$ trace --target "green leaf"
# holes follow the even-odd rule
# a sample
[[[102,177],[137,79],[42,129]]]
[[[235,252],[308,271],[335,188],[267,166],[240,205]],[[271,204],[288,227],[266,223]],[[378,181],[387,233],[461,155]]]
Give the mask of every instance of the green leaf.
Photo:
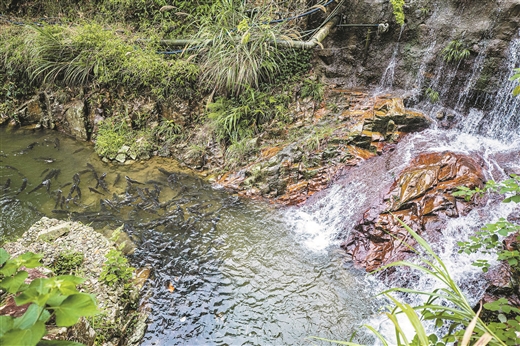
[[[35,254],[31,252],[27,252],[23,254],[19,256],[18,256],[17,260],[20,261],[20,265],[22,265],[26,267],[27,268],[35,268],[41,266],[40,260],[44,256],[40,254]]]
[[[20,271],[13,276],[7,277],[3,279],[0,283],[0,287],[4,289],[9,293],[13,294],[17,292],[20,287],[28,276],[28,273],[25,271]]]
[[[5,276],[10,276],[12,275],[19,269],[20,265],[11,259],[9,260],[8,260],[0,270],[0,274],[4,275]]]
[[[50,309],[54,310],[56,317],[56,326],[71,326],[77,322],[80,317],[85,316],[92,316],[99,312],[93,296],[83,293],[79,293],[67,297],[59,306],[51,306]]]
[[[507,317],[503,314],[499,314],[498,317],[499,320],[503,323],[507,322]]]
[[[3,266],[5,263],[10,257],[9,253],[4,249],[2,248],[0,248],[0,266]]]
[[[38,320],[31,328],[22,330],[18,329],[13,329],[4,334],[0,339],[0,345],[5,346],[33,346],[37,345],[38,341],[45,335],[46,331],[44,323]]]
[[[29,328],[37,322],[41,312],[43,308],[35,304],[31,304],[24,314],[20,317],[19,318],[15,318],[14,321],[13,328],[16,329],[20,329],[24,330]]]
[[[0,337],[13,328],[13,318],[9,316],[0,316]]]

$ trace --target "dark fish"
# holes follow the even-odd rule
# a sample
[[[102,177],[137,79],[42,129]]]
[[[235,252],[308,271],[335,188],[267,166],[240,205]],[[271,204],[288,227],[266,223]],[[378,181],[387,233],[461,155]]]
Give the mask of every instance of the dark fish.
[[[35,147],[38,143],[39,142],[34,142],[30,144],[29,144],[26,149],[29,149],[30,150],[34,148],[34,145]]]
[[[168,176],[172,175],[174,173],[164,170],[166,169],[161,168],[158,168],[159,171],[165,175]]]
[[[59,214],[69,214],[69,211],[66,210],[54,209],[53,208],[52,213]]]
[[[68,201],[69,200],[72,198],[72,194],[73,194],[77,187],[76,183],[75,185],[74,183],[71,188],[67,197]]]
[[[54,179],[57,180],[58,177],[61,172],[61,169],[57,169],[54,175]]]
[[[81,174],[78,173],[74,174],[72,178],[74,183],[77,185],[80,183],[80,175]]]
[[[60,209],[63,209],[63,206],[65,202],[65,196],[62,196],[61,198],[60,205]]]
[[[84,150],[84,148],[80,148],[76,150],[72,153],[75,154],[83,150]]]
[[[59,169],[52,169],[44,178],[43,180],[49,180],[58,175],[59,175],[60,171]]]
[[[100,180],[98,181],[100,186],[102,187],[105,192],[109,192],[106,182],[104,180]]]
[[[62,190],[60,189],[58,189],[57,194],[56,205],[55,203],[54,209],[56,209],[60,203],[62,196]]]
[[[136,189],[139,196],[143,201],[147,201],[148,199],[144,194],[143,190],[137,187]]]
[[[8,190],[10,186],[11,182],[11,180],[9,177],[3,187],[3,190],[4,192]]]
[[[72,200],[73,204],[79,207],[80,206],[78,202],[79,200],[78,195],[76,195]]]
[[[154,180],[149,180],[144,183],[149,184],[164,186],[164,184],[158,181]]]
[[[107,174],[105,171],[99,178],[99,180],[104,180],[107,175]]]
[[[44,175],[45,173],[49,171],[49,168],[48,168],[43,171],[42,172],[40,176],[40,177]]]
[[[119,182],[120,178],[120,173],[118,173],[114,182],[113,185],[114,186]]]
[[[125,179],[129,182],[131,183],[144,185],[143,183],[136,181],[132,179],[127,176],[125,176]]]
[[[43,182],[39,184],[34,188],[34,189],[28,192],[28,194],[32,194],[31,193],[36,191],[42,187],[44,186],[43,183]]]
[[[60,185],[60,189],[68,186],[72,184],[71,182],[68,182],[66,183],[61,186]]]
[[[27,182],[28,182],[27,178],[25,178],[22,180],[22,184],[17,194],[21,193],[26,187],[27,186]]]
[[[59,138],[56,137],[54,141],[54,149],[55,147],[58,151],[60,148],[60,142]]]
[[[79,186],[77,184],[76,189],[77,195],[81,200],[81,191]]]
[[[94,193],[100,194],[101,195],[105,195],[101,192],[100,192],[97,190],[91,187],[89,187],[89,190]]]
[[[49,179],[45,180],[41,183],[46,186],[47,193],[49,193],[51,184],[51,180]]]
[[[39,161],[46,163],[52,163],[56,161],[56,159],[49,157],[37,157],[39,158],[34,158],[34,160]]]

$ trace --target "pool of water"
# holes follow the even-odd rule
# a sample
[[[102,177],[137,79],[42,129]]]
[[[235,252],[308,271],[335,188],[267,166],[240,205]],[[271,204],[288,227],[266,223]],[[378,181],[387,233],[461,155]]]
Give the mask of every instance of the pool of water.
[[[320,221],[296,209],[281,209],[267,203],[242,199],[230,192],[212,185],[194,174],[182,169],[172,160],[161,158],[125,165],[114,165],[100,161],[92,147],[54,132],[27,130],[7,130],[3,127],[0,131],[0,185],[2,189],[0,231],[3,239],[18,237],[42,216],[75,220],[90,224],[98,230],[123,226],[138,248],[130,260],[137,267],[149,266],[152,274],[142,293],[142,301],[150,310],[149,326],[142,345],[292,345],[318,343],[307,338],[311,336],[346,340],[376,308],[371,285],[364,274],[348,267],[329,227],[319,227]],[[315,224],[309,236],[302,235],[306,229]],[[358,335],[358,341],[368,341]],[[325,238],[316,233],[325,232]],[[45,179],[52,172],[52,178]]]

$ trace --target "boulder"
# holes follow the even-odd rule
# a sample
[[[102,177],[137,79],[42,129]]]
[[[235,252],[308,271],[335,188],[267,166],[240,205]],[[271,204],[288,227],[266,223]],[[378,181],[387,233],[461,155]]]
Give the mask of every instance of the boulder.
[[[80,140],[87,141],[89,137],[88,135],[86,114],[84,101],[80,100],[75,100],[65,105],[65,110],[62,116],[61,126],[61,130],[66,133]]]
[[[406,230],[397,219],[401,220],[415,231],[430,241],[438,240],[447,218],[456,217],[467,214],[471,209],[474,203],[452,196],[452,192],[459,186],[465,186],[472,188],[483,185],[484,177],[481,167],[474,159],[465,155],[446,152],[421,154],[413,160],[394,182],[380,205],[374,206],[365,212],[361,221],[354,228],[349,237],[342,245],[352,257],[354,264],[371,272],[383,265],[406,258],[410,252],[409,245],[414,246],[415,242]]]

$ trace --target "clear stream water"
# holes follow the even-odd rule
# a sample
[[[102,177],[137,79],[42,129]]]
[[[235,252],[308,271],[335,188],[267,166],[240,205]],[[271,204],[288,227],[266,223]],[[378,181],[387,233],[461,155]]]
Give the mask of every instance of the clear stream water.
[[[352,334],[362,320],[374,312],[375,306],[369,281],[364,274],[345,266],[344,255],[331,240],[332,233],[326,222],[312,217],[312,210],[283,210],[266,203],[241,199],[225,190],[214,187],[200,178],[183,171],[170,160],[155,158],[147,162],[124,166],[107,164],[100,161],[90,146],[53,132],[24,130],[10,131],[0,128],[0,183],[3,187],[10,178],[10,184],[0,199],[2,237],[9,239],[20,235],[42,216],[77,220],[99,229],[117,227],[122,224],[139,248],[132,258],[133,265],[152,267],[152,276],[144,292],[151,315],[143,345],[224,345],[309,344],[308,336],[342,338]],[[74,174],[80,172],[81,199],[56,205],[58,188],[66,198],[72,185]],[[168,205],[163,208],[150,208],[139,196],[137,189],[152,191],[156,186],[161,190],[157,201]],[[29,194],[52,169],[60,169],[59,177],[53,178],[48,192],[45,186]],[[116,198],[123,204],[128,186],[124,176],[144,184],[134,183],[126,196],[134,196],[135,200],[114,208]],[[108,192],[97,186],[94,175],[86,163],[91,164],[98,177],[104,173]],[[26,189],[17,195],[25,177],[28,182]],[[170,177],[160,172],[159,167],[174,174]],[[55,137],[60,140],[60,149],[55,148]],[[90,186],[105,195],[90,192]],[[36,142],[32,149],[25,149]]]

